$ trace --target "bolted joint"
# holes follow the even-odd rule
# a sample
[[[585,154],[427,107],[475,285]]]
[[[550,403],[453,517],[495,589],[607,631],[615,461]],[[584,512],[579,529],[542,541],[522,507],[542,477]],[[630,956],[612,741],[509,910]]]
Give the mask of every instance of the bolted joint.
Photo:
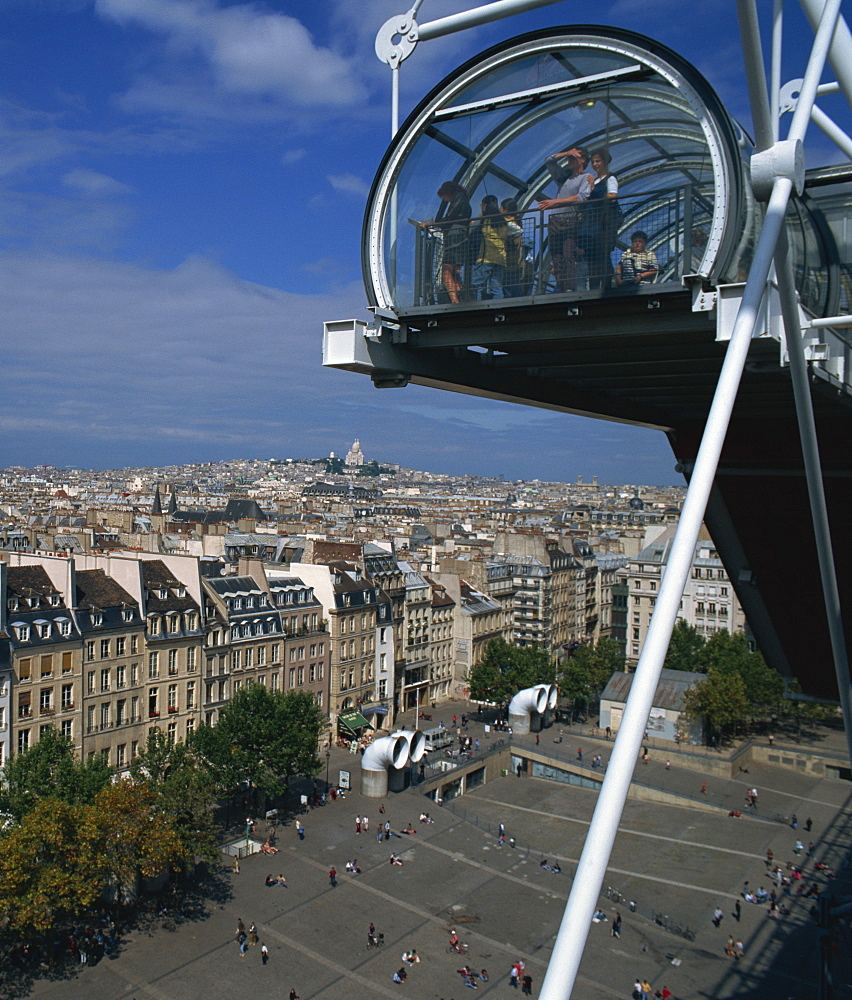
[[[397,15],[387,20],[378,31],[375,42],[375,51],[379,60],[395,68],[413,52],[419,39],[418,27],[416,21],[408,15]]]
[[[750,163],[752,185],[755,197],[758,201],[765,202],[769,200],[775,181],[780,178],[786,178],[790,180],[797,194],[801,195],[804,189],[805,163],[803,146],[801,140],[784,140],[776,143],[768,149],[752,155]]]

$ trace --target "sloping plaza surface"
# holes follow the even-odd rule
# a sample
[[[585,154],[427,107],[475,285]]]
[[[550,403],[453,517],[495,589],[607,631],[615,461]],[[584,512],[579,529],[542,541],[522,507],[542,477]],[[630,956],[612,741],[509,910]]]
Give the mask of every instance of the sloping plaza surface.
[[[412,1000],[449,1000],[463,995],[462,965],[489,972],[477,988],[482,997],[506,995],[511,964],[523,958],[538,995],[596,799],[595,791],[533,777],[502,776],[442,807],[423,797],[416,788],[387,796],[383,815],[378,801],[360,796],[358,759],[335,748],[331,761],[332,782],[343,768],[351,771],[354,788],[341,799],[303,815],[306,839],[299,841],[292,822],[278,828],[278,855],[246,857],[236,875],[224,857],[214,880],[225,888],[184,920],[155,920],[125,931],[117,954],[91,966],[8,984],[12,995],[54,1000],[207,1000],[212,997],[287,996],[292,987],[302,1000],[354,1000],[405,995]],[[841,868],[849,849],[850,783],[773,766],[752,764],[735,778],[710,777],[702,794],[702,771],[665,763],[665,751],[653,748],[649,765],[638,764],[636,779],[668,794],[665,802],[629,799],[606,880],[637,907],[601,898],[607,921],[592,925],[574,996],[592,1000],[628,997],[637,976],[682,998],[807,997],[815,992],[820,932],[810,912],[815,900],[793,890],[780,896],[790,913],[770,920],[767,907],[743,900],[743,883],[772,889],[764,856],[770,847],[779,863],[803,862],[807,878],[798,884],[850,892],[850,872]],[[235,938],[238,919],[256,923],[271,960],[262,965],[259,943],[241,958]],[[567,730],[564,745],[607,757],[612,744],[578,728]],[[414,947],[420,957],[402,986],[391,981],[403,952]],[[759,788],[758,811],[730,818],[730,803],[742,807],[746,790]],[[654,921],[655,912],[694,932],[694,941],[671,932]],[[465,957],[447,951],[451,927],[470,948]],[[734,960],[724,953],[729,934],[743,942],[744,957]],[[823,859],[838,868],[833,882],[814,871],[814,861]],[[813,831],[793,830],[786,821],[792,814],[813,820]],[[369,922],[384,935],[384,948],[367,948]],[[814,859],[794,854],[796,839],[814,843]],[[377,825],[388,819],[395,834],[388,842],[376,840]],[[285,874],[288,887],[265,887],[266,874]],[[616,909],[624,919],[620,939],[610,933]],[[369,816],[370,830],[356,834],[355,817]],[[348,875],[344,863],[357,857],[362,874]],[[542,868],[542,860],[559,861],[560,874]],[[717,904],[725,913],[718,928],[711,922]],[[434,824],[419,823],[422,810],[432,813]],[[507,842],[498,844],[499,823],[505,823]],[[337,868],[337,887],[329,885],[328,870]],[[390,865],[390,852],[400,854],[403,866]],[[514,741],[532,748],[533,736]],[[411,823],[416,834],[400,833]]]

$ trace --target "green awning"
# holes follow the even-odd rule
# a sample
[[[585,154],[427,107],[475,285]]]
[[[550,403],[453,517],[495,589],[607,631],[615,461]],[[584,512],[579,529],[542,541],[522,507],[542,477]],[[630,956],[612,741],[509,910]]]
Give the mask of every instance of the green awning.
[[[359,711],[352,711],[338,716],[338,723],[347,729],[354,735],[358,736],[358,730],[362,729],[366,727],[372,728],[368,720]]]

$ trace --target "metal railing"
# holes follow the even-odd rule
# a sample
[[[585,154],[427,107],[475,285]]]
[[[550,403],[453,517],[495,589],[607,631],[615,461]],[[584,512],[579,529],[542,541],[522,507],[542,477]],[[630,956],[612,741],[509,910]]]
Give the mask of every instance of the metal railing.
[[[680,188],[649,191],[634,195],[620,195],[616,201],[589,201],[565,213],[533,209],[513,216],[505,223],[499,219],[484,238],[480,219],[468,220],[463,251],[456,244],[445,262],[444,245],[450,226],[454,227],[453,243],[458,243],[458,226],[465,226],[465,219],[447,223],[416,223],[413,307],[451,303],[445,283],[448,267],[454,268],[455,280],[460,283],[459,302],[529,297],[560,292],[629,292],[629,286],[614,283],[614,274],[621,256],[630,246],[631,233],[640,230],[647,234],[647,249],[656,256],[658,268],[654,283],[679,282],[682,275],[694,272],[703,256],[712,217],[712,205],[692,184]],[[495,241],[504,247],[506,263],[486,282],[483,270],[477,266],[490,256],[482,250],[484,244],[494,248]],[[571,277],[566,280],[564,266],[557,258],[570,258],[567,269]],[[554,217],[566,219],[561,230]]]

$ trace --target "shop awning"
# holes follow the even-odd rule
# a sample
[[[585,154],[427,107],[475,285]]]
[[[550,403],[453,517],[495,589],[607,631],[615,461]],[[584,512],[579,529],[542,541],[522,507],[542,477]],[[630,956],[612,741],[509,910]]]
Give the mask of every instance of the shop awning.
[[[372,728],[368,720],[359,711],[352,711],[338,716],[338,723],[349,731],[354,735],[358,735],[358,730],[368,727]]]

